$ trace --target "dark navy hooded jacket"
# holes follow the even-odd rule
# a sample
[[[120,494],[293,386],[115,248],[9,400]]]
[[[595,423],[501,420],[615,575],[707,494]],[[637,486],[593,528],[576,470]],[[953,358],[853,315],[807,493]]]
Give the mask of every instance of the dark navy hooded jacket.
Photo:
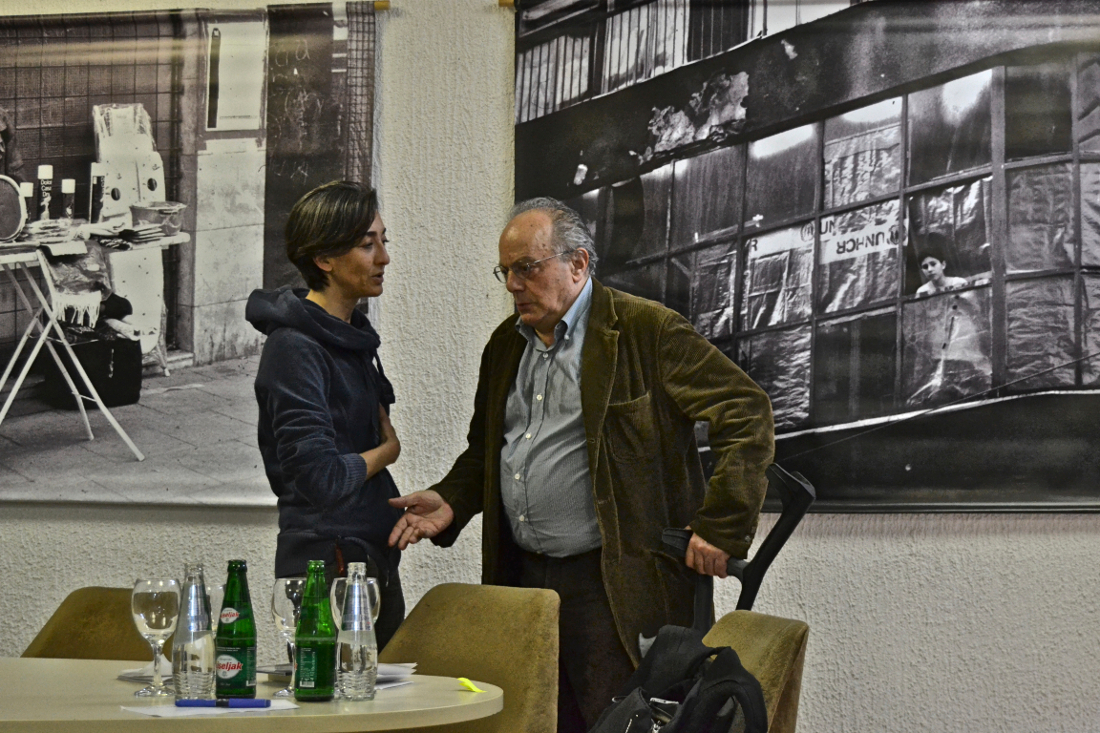
[[[392,387],[382,372],[377,354],[380,338],[364,314],[354,310],[350,324],[337,318],[306,298],[307,290],[283,288],[271,291],[255,290],[248,299],[245,319],[267,336],[254,386],[259,408],[258,441],[269,483],[278,498],[280,531],[276,556],[276,577],[305,574],[309,559],[331,560],[335,544],[370,545],[372,557],[385,556],[388,566],[395,569],[399,553],[386,549],[388,536],[402,512],[388,505],[387,499],[400,495],[391,476],[385,468],[366,481],[366,463],[359,454],[379,445],[379,404],[388,408],[394,401]]]

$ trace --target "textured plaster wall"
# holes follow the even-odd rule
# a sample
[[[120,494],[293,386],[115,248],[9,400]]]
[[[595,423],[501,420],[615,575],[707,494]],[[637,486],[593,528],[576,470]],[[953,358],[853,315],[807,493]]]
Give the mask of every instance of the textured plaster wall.
[[[805,519],[769,572],[754,610],[806,620],[811,629],[800,710],[800,730],[829,732],[906,731],[1014,732],[1021,731],[1100,731],[1100,650],[1097,553],[1100,548],[1100,518],[1090,515],[811,515]],[[736,581],[720,582],[719,603],[728,609],[736,603]],[[760,532],[772,526],[770,516]]]
[[[796,532],[765,582],[755,610],[808,620],[811,630],[800,714],[800,730],[821,733],[887,731],[1100,731],[1100,517],[1087,515],[810,515]],[[481,347],[494,324],[508,312],[507,301],[487,272],[494,262],[495,237],[511,198],[511,16],[492,0],[394,0],[395,8],[380,17],[380,76],[376,176],[392,241],[392,264],[380,305],[385,364],[399,394],[394,419],[405,449],[394,473],[403,491],[422,488],[441,476],[462,447]],[[0,655],[18,655],[66,589],[89,583],[124,585],[143,567],[158,572],[177,570],[187,547],[202,547],[206,562],[219,568],[231,556],[245,555],[258,578],[271,574],[275,512],[48,507],[0,505],[0,576],[8,580],[0,597],[0,616],[6,620]],[[477,527],[471,527],[454,550],[417,546],[404,557],[403,572],[410,602],[437,581],[476,580],[479,572]],[[736,582],[718,583],[719,613],[733,608]],[[269,624],[262,624],[268,658],[274,655]]]
[[[6,619],[0,638],[0,656],[19,656],[68,592],[84,586],[130,587],[138,577],[181,577],[185,560],[194,558],[205,562],[207,582],[224,582],[227,560],[241,558],[248,560],[251,595],[258,628],[261,662],[284,662],[276,650],[276,641],[269,610],[278,512],[273,508],[255,509],[96,506],[25,504],[0,504],[0,576],[8,578],[5,592],[0,593],[0,616]]]
[[[486,0],[404,0],[378,16],[380,93],[377,101],[375,162],[382,214],[391,242],[385,293],[379,300],[383,360],[398,397],[392,416],[402,444],[402,459],[390,470],[404,492],[425,488],[441,478],[464,446],[482,347],[495,326],[511,311],[507,294],[490,273],[496,261],[496,242],[512,200],[513,14]],[[402,561],[407,597],[416,598],[436,583],[459,580],[476,583],[480,576],[480,521],[474,521],[451,551],[441,551],[427,543],[413,548]]]

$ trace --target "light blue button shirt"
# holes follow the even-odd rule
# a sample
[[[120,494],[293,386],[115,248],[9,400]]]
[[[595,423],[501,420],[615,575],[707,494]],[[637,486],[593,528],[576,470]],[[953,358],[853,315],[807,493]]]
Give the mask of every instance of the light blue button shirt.
[[[580,392],[581,354],[590,311],[592,282],[590,278],[573,304],[556,327],[554,345],[546,347],[532,328],[517,321],[517,330],[528,342],[507,399],[504,426],[504,444],[501,454],[501,484],[503,504],[516,541],[524,550],[565,558],[601,547],[602,542],[594,507]]]

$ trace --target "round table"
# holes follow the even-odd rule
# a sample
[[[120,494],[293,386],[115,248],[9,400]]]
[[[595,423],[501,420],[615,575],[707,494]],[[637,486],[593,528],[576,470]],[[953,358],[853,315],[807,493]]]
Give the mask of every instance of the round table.
[[[320,733],[398,730],[473,720],[493,715],[503,708],[503,690],[493,685],[477,682],[483,693],[469,692],[453,678],[413,675],[411,684],[378,691],[373,701],[353,702],[299,703],[298,709],[177,718],[156,718],[121,709],[127,707],[173,703],[172,697],[153,702],[132,696],[139,684],[115,679],[122,670],[135,666],[133,661],[0,658],[0,732],[121,733],[151,730],[201,732],[261,733],[278,729]],[[260,682],[257,697],[269,697],[282,686]]]

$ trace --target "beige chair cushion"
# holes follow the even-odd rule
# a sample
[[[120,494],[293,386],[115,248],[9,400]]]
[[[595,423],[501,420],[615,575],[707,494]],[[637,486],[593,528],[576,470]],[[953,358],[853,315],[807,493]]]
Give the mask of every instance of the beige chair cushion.
[[[426,733],[494,733],[555,733],[557,708],[559,598],[554,591],[481,585],[443,584],[429,590],[404,621],[379,657],[382,662],[418,662],[417,673],[454,677],[465,677],[493,684],[504,689],[504,710],[489,718],[456,725],[417,729]]]
[[[803,622],[747,611],[735,611],[722,617],[704,637],[704,643],[711,647],[730,646],[736,651],[744,667],[758,679],[763,690],[769,721],[769,733],[793,733],[795,729],[805,651],[808,635],[808,625]]]
[[[136,630],[131,613],[131,588],[85,587],[72,592],[65,599],[23,653],[23,657],[93,659],[152,660],[151,647]]]

